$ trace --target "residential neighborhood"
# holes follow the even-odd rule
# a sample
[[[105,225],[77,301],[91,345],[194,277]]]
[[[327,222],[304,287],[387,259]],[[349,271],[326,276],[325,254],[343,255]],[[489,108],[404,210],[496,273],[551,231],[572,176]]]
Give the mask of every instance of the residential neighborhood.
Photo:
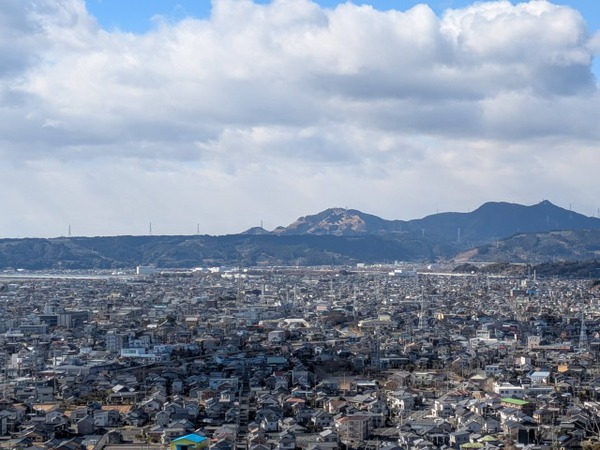
[[[600,443],[599,286],[592,280],[524,278],[454,273],[450,267],[395,264],[349,267],[222,267],[173,270],[46,272],[5,271],[0,278],[0,334],[1,345],[0,449],[213,449],[217,450],[460,449],[592,449]]]

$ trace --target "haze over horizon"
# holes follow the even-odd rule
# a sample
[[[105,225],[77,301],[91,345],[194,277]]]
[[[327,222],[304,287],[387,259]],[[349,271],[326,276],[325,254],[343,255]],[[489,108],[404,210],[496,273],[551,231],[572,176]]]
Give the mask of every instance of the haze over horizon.
[[[195,232],[173,233],[157,233],[154,231],[155,227],[150,221],[145,232],[120,234],[120,235],[99,234],[95,235],[84,235],[73,233],[71,224],[69,224],[66,232],[60,235],[39,237],[33,236],[16,236],[17,239],[27,239],[34,238],[49,239],[71,237],[75,238],[133,236],[139,237],[148,236],[184,236],[205,235],[212,236],[239,235],[249,232],[253,235],[253,230],[263,229],[269,232],[273,232],[277,233],[278,229],[291,227],[293,228],[297,222],[302,222],[306,219],[312,219],[317,223],[322,220],[321,216],[326,212],[328,218],[330,213],[338,213],[342,211],[352,213],[356,212],[363,215],[372,216],[389,221],[394,221],[398,220],[408,222],[415,220],[419,220],[438,215],[451,214],[461,214],[468,215],[475,212],[488,205],[499,204],[515,205],[527,208],[533,208],[537,206],[545,206],[552,205],[553,208],[561,209],[565,211],[572,211],[576,214],[586,217],[596,219],[600,219],[600,207],[595,214],[586,215],[572,209],[572,204],[565,208],[554,203],[546,199],[533,204],[527,205],[512,202],[494,201],[485,202],[468,211],[454,211],[448,210],[438,211],[417,217],[399,219],[395,217],[383,217],[373,214],[368,211],[359,210],[352,208],[337,206],[328,207],[323,210],[308,212],[287,223],[277,224],[268,228],[262,223],[251,225],[247,228],[242,230],[238,230],[231,233],[207,233],[203,232],[197,228]],[[0,236],[0,240],[7,238]]]
[[[598,69],[600,6],[580,1],[481,2],[453,1],[411,2],[375,0],[361,5],[330,0],[276,0],[272,1],[214,0],[211,7],[195,10],[190,0],[138,3],[140,9],[111,0],[7,0],[0,3],[0,156],[0,185],[5,212],[0,218],[0,237],[45,237],[66,235],[70,223],[73,235],[146,235],[151,221],[154,234],[195,234],[199,223],[201,235],[237,233],[261,223],[269,230],[333,206],[344,206],[389,219],[412,219],[445,211],[467,212],[490,200],[530,205],[545,200],[591,217],[598,211],[600,148]]]

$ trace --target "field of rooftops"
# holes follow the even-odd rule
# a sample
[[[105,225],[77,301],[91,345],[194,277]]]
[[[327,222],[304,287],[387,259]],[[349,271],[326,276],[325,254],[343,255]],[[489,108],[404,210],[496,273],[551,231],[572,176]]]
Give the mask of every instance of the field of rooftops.
[[[181,271],[61,272],[4,272],[0,277],[0,386],[0,449],[182,449],[209,448],[217,450],[472,449],[520,448],[541,449],[596,449],[600,440],[600,294],[595,279],[540,278],[534,274],[513,277],[493,276],[477,273],[455,274],[440,268],[412,265],[352,267],[262,267]]]

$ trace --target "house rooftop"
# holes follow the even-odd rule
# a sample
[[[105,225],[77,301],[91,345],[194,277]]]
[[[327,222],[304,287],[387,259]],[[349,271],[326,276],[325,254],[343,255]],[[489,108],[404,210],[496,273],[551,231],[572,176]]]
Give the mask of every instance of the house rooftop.
[[[199,443],[205,441],[207,438],[198,434],[192,433],[173,439],[172,442],[176,442],[186,440],[186,441],[190,441],[195,443]]]
[[[502,398],[501,400],[502,402],[516,405],[520,406],[527,405],[529,402],[523,400],[511,398]]]

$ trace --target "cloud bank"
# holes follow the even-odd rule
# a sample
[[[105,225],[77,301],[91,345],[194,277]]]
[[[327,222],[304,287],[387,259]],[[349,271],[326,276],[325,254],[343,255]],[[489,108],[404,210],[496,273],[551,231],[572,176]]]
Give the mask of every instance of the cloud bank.
[[[103,30],[87,11],[82,0],[4,0],[0,5],[0,175],[5,211],[0,220],[1,236],[51,236],[65,234],[70,223],[75,234],[144,234],[151,220],[155,234],[195,233],[198,223],[202,233],[218,234],[239,232],[264,220],[266,228],[287,224],[299,216],[333,206],[349,206],[388,218],[409,219],[444,210],[467,211],[490,199],[531,203],[547,198],[590,215],[597,209],[600,100],[591,61],[600,51],[600,36],[590,34],[579,11],[542,0],[513,5],[507,1],[478,3],[464,9],[448,10],[439,18],[425,3],[405,11],[383,11],[347,3],[330,10],[308,0],[275,0],[265,5],[246,0],[214,0],[209,19],[187,18],[176,23],[157,19],[154,29],[142,35]]]

